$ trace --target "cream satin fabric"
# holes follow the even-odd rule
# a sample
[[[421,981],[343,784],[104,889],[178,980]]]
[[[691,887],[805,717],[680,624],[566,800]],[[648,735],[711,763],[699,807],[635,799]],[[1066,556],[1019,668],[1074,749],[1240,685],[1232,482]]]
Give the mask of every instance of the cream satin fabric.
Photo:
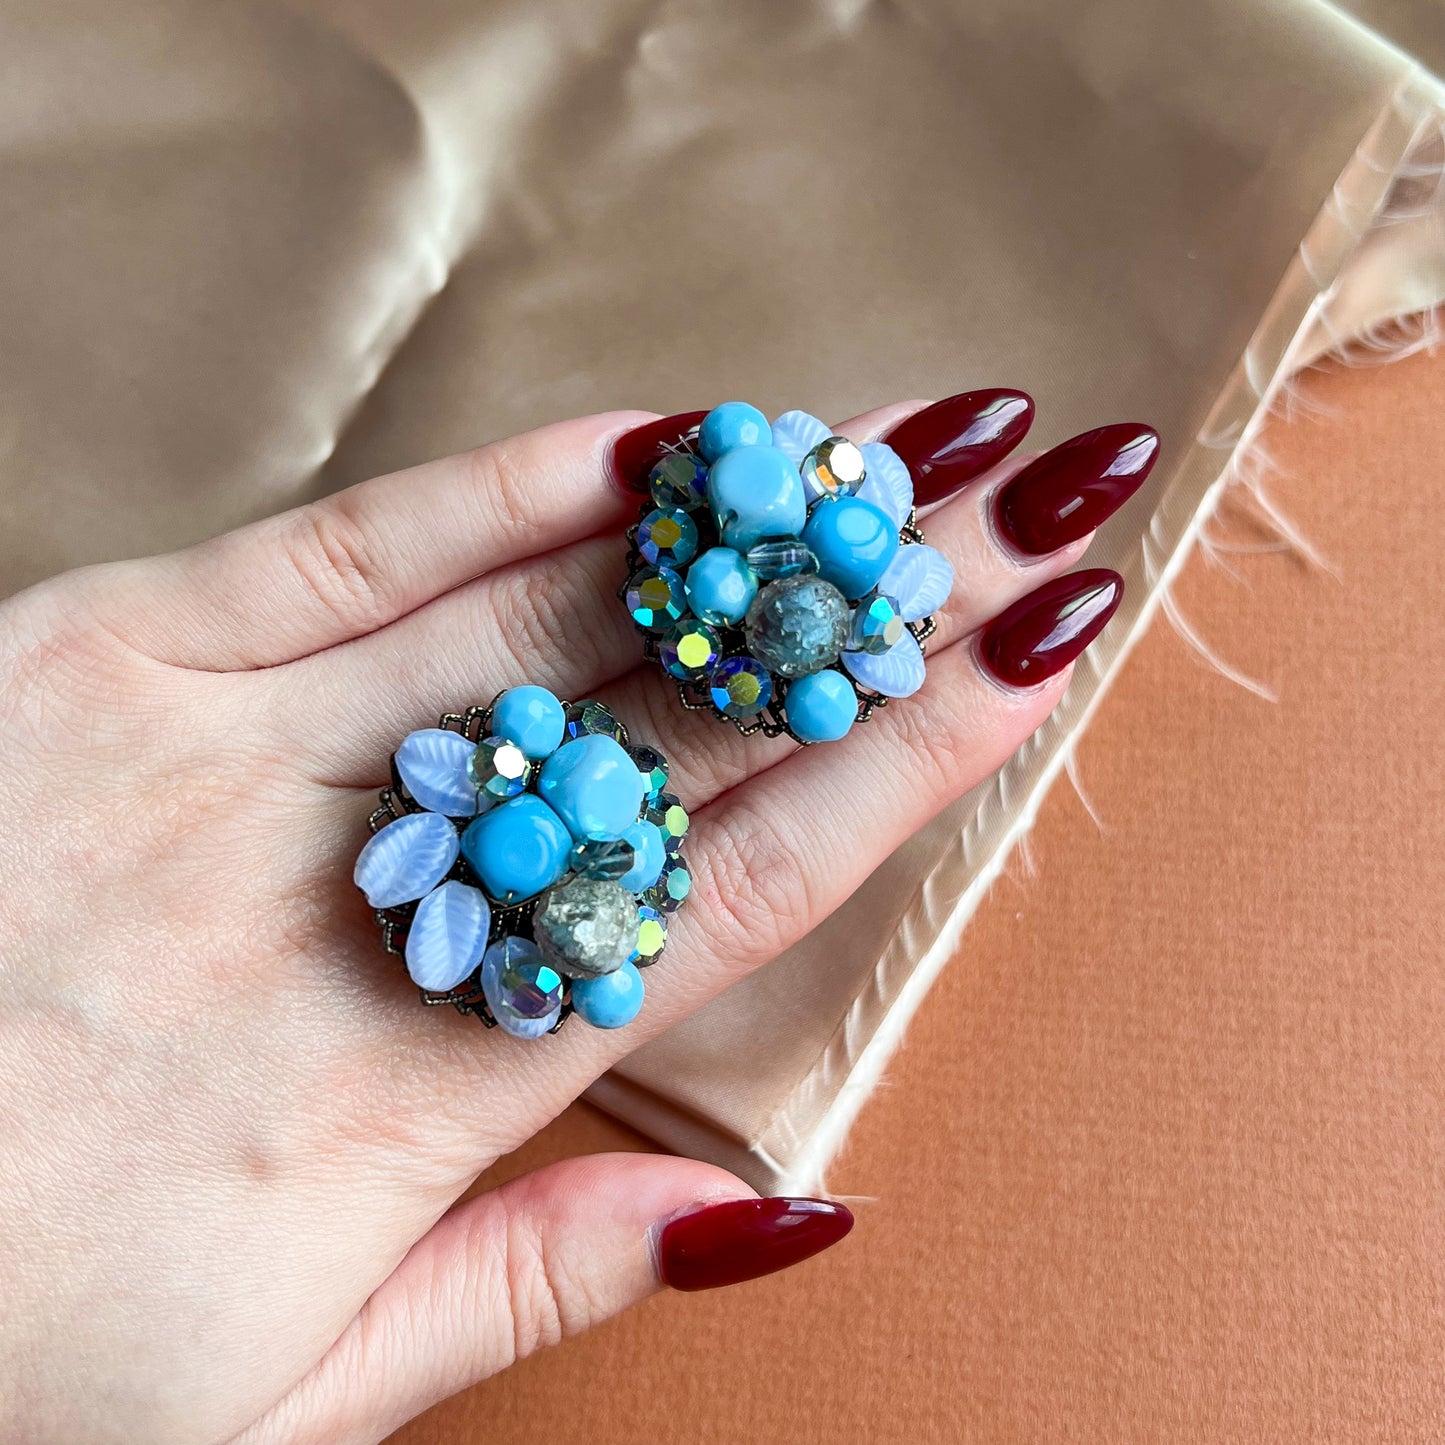
[[[71,564],[175,546],[367,476],[565,415],[622,404],[676,410],[734,397],[840,417],[886,400],[1006,382],[1036,395],[1040,446],[1107,419],[1150,419],[1165,437],[1165,464],[1097,542],[1093,558],[1127,574],[1127,603],[1052,723],[999,775],[909,843],[816,935],[604,1079],[595,1097],[668,1145],[726,1162],[764,1188],[810,1186],[1065,755],[1282,377],[1317,348],[1445,296],[1439,185],[1440,88],[1402,53],[1320,0],[1095,0],[920,0],[690,4],[617,0],[304,0],[201,6],[176,0],[0,3],[0,186],[6,265],[0,284],[0,455],[4,455],[0,587],[12,588]],[[1392,34],[1431,36],[1437,5],[1379,5]]]

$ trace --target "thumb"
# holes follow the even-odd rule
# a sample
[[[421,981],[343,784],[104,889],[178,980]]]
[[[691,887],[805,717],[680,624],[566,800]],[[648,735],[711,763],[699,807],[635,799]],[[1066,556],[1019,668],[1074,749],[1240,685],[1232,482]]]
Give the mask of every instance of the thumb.
[[[668,1284],[683,1290],[743,1281],[797,1263],[844,1237],[853,1220],[846,1208],[819,1200],[758,1199],[741,1181],[720,1169],[691,1160],[642,1154],[610,1154],[565,1161],[516,1179],[451,1210],[414,1246],[313,1371],[235,1445],[316,1440],[352,1445],[380,1440],[430,1405],[536,1351],[598,1323]]]

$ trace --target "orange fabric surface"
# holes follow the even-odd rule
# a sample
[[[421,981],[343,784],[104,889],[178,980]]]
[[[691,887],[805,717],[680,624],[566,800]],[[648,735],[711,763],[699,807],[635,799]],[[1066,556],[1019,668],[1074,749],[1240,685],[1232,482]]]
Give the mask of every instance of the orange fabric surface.
[[[1445,352],[1383,368],[1329,369],[1306,380],[1307,410],[1266,437],[1279,469],[1270,493],[1339,571],[1334,577],[1281,552],[1227,557],[1237,577],[1195,555],[1173,592],[1182,612],[1225,660],[1279,692],[1274,706],[1223,679],[1161,621],[1138,648],[1079,750],[1080,775],[1104,831],[1067,787],[1055,788],[1028,843],[1034,872],[1018,857],[984,904],[833,1173],[840,1195],[866,1195],[850,1240],[792,1273],[706,1296],[664,1295],[437,1408],[393,1438],[400,1445],[621,1445],[625,1442],[1425,1441],[1445,1436],[1445,944],[1445,839],[1442,503],[1445,499]],[[571,1152],[649,1146],[581,1105],[488,1177],[490,1181]],[[1250,531],[1236,499],[1218,519],[1236,539]]]

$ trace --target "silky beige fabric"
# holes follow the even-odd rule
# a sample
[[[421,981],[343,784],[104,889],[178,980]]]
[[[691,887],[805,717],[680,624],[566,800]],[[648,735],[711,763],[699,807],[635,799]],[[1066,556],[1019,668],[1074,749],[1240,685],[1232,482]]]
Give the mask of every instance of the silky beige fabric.
[[[1165,436],[1166,462],[1095,546],[1130,581],[1127,605],[1053,721],[1002,774],[911,842],[815,937],[628,1061],[596,1097],[667,1144],[726,1162],[765,1188],[814,1182],[976,900],[1029,819],[1258,416],[1350,281],[1362,325],[1437,290],[1429,185],[1407,222],[1414,241],[1349,274],[1409,155],[1427,178],[1441,92],[1404,54],[1319,0],[1107,0],[1083,6],[1028,0],[682,4],[589,0],[319,0],[203,6],[173,1],[0,2],[0,200],[7,267],[0,285],[0,441],[5,461],[0,586],[10,588],[77,562],[170,547],[370,475],[564,415],[621,404],[676,410],[732,396],[839,417],[883,401],[993,383],[1023,385],[1040,401],[1039,445],[1110,418],[1151,419]]]

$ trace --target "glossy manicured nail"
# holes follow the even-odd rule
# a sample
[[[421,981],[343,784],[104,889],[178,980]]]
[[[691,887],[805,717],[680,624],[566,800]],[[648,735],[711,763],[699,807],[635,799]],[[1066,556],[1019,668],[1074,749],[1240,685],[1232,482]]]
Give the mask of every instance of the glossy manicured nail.
[[[852,1228],[853,1216],[846,1207],[819,1199],[785,1197],[732,1200],[671,1220],[662,1231],[658,1245],[661,1279],[674,1290],[697,1291],[746,1281],[790,1267],[839,1242]]]
[[[1047,680],[1076,659],[1104,628],[1116,609],[1123,593],[1123,580],[1114,570],[1092,568],[1053,579],[1026,595],[985,626],[979,638],[979,657],[998,680],[1012,687],[1029,687]]]
[[[614,479],[626,491],[642,494],[648,493],[648,475],[657,461],[680,444],[692,429],[698,427],[707,413],[706,409],[664,417],[647,423],[624,434],[615,442],[611,457],[611,468]]]
[[[991,388],[959,394],[933,404],[898,423],[884,439],[906,463],[913,477],[917,504],[926,505],[942,500],[1002,460],[1025,437],[1034,417],[1034,403],[1027,394],[1013,389]]]
[[[1158,434],[1145,424],[1125,423],[1102,427],[1072,438],[1033,460],[998,490],[994,513],[999,531],[1020,552],[1029,556],[1043,556],[1085,536],[1108,518],[1140,487],[1154,466],[1159,444]]]

